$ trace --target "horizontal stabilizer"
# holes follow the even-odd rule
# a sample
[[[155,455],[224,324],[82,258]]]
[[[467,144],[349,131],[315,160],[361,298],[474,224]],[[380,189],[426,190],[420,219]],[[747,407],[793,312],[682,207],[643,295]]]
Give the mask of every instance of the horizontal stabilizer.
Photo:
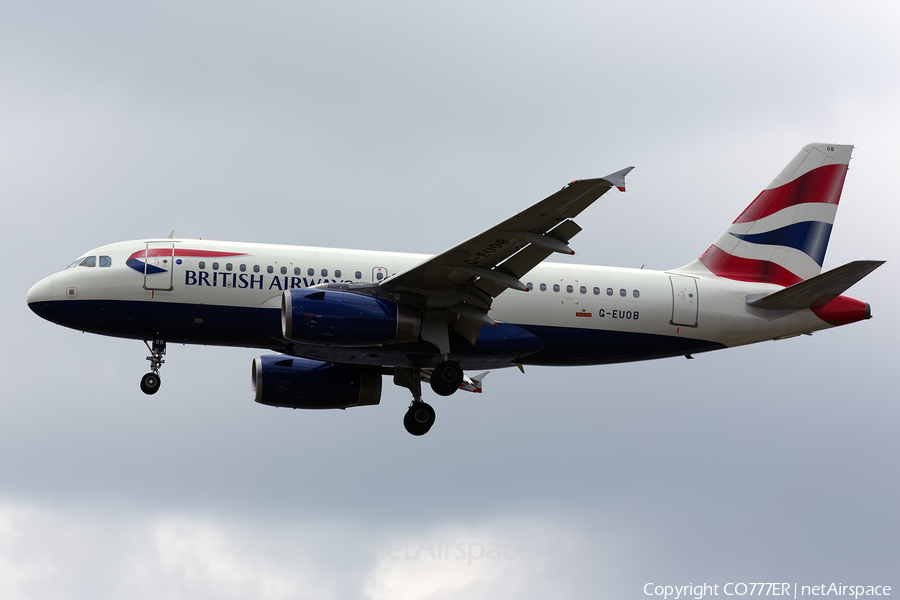
[[[833,300],[884,263],[886,261],[853,261],[842,266],[800,282],[771,294],[762,297],[747,301],[748,305],[759,308],[774,310],[792,310],[824,306]]]
[[[476,393],[482,393],[483,388],[482,381],[491,371],[481,372],[479,375],[471,377],[464,375],[463,380],[460,386],[460,390]]]

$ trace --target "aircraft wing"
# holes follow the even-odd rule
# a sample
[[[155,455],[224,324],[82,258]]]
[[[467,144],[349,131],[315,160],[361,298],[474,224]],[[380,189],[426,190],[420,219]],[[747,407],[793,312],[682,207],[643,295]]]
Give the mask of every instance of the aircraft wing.
[[[478,325],[494,323],[487,315],[492,299],[509,288],[527,292],[525,284],[519,279],[554,252],[575,254],[566,243],[582,229],[572,219],[614,186],[624,192],[624,178],[634,167],[629,167],[603,178],[573,181],[554,194],[495,226],[405,271],[388,278],[379,285],[391,291],[408,291],[427,297],[427,308],[445,308]],[[478,333],[470,333],[466,337],[473,339]]]

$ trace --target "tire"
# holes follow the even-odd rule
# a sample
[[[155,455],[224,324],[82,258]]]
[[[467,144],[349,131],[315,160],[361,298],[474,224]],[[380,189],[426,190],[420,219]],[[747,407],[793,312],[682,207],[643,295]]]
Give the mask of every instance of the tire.
[[[438,364],[432,373],[430,383],[433,391],[440,396],[450,396],[458,390],[463,379],[463,371],[458,362],[452,361],[445,361]]]
[[[422,402],[415,402],[409,409],[404,417],[404,425],[406,429],[411,435],[418,436],[423,435],[429,431],[433,425],[435,420],[435,411],[429,404]]]
[[[140,385],[141,389],[145,394],[150,395],[154,394],[158,391],[161,384],[160,377],[156,374],[151,372],[146,374],[142,377]]]

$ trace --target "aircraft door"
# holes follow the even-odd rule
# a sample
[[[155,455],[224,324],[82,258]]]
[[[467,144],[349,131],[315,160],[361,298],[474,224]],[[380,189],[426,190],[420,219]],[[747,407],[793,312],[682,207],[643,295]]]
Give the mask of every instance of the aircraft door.
[[[388,277],[388,269],[381,267],[374,267],[372,271],[372,281],[377,283],[383,280]]]
[[[144,278],[143,289],[157,291],[173,291],[175,260],[175,244],[171,242],[147,242],[146,249],[143,257],[144,267]]]
[[[673,304],[672,317],[669,324],[679,326],[698,327],[698,313],[699,299],[696,278],[685,276],[670,276],[670,280],[673,296]]]

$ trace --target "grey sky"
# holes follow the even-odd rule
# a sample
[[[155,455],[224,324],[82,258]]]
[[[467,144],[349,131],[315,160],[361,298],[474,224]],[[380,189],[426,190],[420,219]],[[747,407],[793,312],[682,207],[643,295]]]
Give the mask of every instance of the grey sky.
[[[682,359],[603,367],[494,372],[485,380],[485,394],[433,399],[438,422],[425,438],[412,438],[401,427],[409,392],[386,383],[381,407],[319,413],[259,407],[249,396],[251,350],[172,346],[159,395],[147,398],[137,389],[147,353],[141,343],[80,334],[42,321],[24,305],[27,288],[94,246],[176,231],[179,236],[436,253],[516,212],[574,179],[601,176],[634,164],[626,194],[609,193],[579,219],[576,263],[675,268],[696,258],[805,143],[816,141],[856,144],[825,268],[856,259],[896,259],[899,61],[896,6],[831,2],[681,3],[309,3],[9,3],[0,4],[0,185],[10,279],[2,302],[9,326],[0,349],[5,386],[0,412],[0,596],[12,598],[639,598],[646,582],[669,584],[774,581],[898,586],[899,409],[896,398],[897,278],[891,261],[849,292],[873,305],[874,320],[806,337]],[[451,542],[465,548],[465,558],[429,556],[429,549]],[[480,546],[515,549],[515,557],[473,558]]]

